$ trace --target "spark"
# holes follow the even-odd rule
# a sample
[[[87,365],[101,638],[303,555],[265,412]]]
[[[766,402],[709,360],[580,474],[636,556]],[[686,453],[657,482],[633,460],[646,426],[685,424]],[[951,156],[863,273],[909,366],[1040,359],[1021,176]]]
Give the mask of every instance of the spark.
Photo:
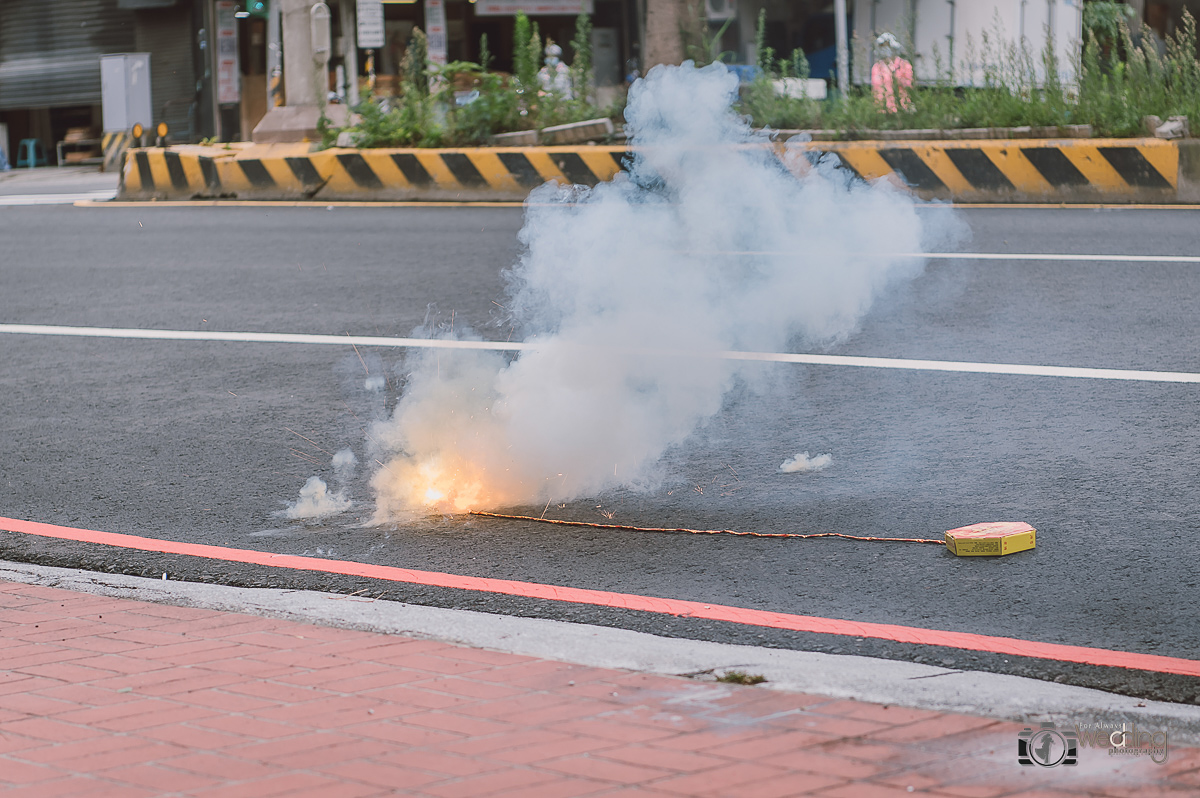
[[[319,461],[304,453],[299,452],[289,446],[289,449],[295,457],[313,465],[321,465]]]
[[[726,468],[732,473],[736,481],[740,482],[740,478],[735,470],[730,465],[726,464]]]
[[[326,454],[333,456],[332,454],[318,445],[310,439],[304,436],[285,426],[284,429],[299,437],[308,442],[316,448]]]
[[[231,391],[229,391],[227,392],[236,397],[238,396],[237,394]]]
[[[351,342],[355,352],[364,368],[365,372],[369,375],[369,370],[359,352],[356,345],[352,342]],[[349,337],[348,330],[345,334]]]

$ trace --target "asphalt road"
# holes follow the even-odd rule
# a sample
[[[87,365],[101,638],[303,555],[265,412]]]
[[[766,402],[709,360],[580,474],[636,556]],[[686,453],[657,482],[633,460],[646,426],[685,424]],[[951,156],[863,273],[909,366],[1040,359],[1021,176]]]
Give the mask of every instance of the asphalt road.
[[[317,525],[289,522],[278,513],[313,473],[332,481],[328,452],[364,444],[363,424],[394,406],[404,352],[304,345],[95,339],[5,334],[0,343],[0,516],[155,537],[784,611],[1200,659],[1195,535],[1200,528],[1198,385],[767,364],[769,391],[731,396],[717,419],[664,462],[665,482],[650,493],[618,492],[547,509],[550,516],[633,525],[933,537],[952,527],[985,520],[1025,520],[1040,530],[1037,550],[999,559],[954,557],[938,547],[829,540],[775,540],[605,531],[463,517],[433,517],[402,525],[370,526],[369,468],[349,483],[354,509]],[[431,318],[504,340],[502,270],[515,260],[523,212],[514,208],[54,208],[0,207],[0,323],[404,336]],[[835,354],[1200,373],[1200,263],[940,261],[879,305]],[[0,535],[0,557],[179,578],[357,591],[431,604],[604,623],[670,635],[892,657],[1019,673],[1173,700],[1200,701],[1197,680],[844,638],[791,633],[458,591],[380,584]],[[959,210],[972,233],[961,249],[973,252],[1200,255],[1200,210],[988,209]],[[778,474],[779,463],[804,450],[833,455],[833,465],[819,473]],[[390,378],[383,398],[363,388],[363,365]]]

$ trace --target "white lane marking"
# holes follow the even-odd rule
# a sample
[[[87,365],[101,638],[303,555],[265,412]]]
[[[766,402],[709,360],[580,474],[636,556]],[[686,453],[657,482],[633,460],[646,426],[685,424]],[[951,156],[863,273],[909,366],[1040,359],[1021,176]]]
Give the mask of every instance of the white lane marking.
[[[105,189],[79,193],[43,194],[26,194],[0,195],[0,206],[25,206],[71,204],[82,201],[102,201],[116,199],[116,189]]]
[[[1127,262],[1132,263],[1200,263],[1200,256],[1156,255],[1071,254],[1041,253],[988,253],[966,252],[932,253],[869,253],[855,253],[860,257],[901,258],[915,258],[933,260],[1025,261]],[[804,253],[781,251],[684,251],[679,254],[734,256],[770,256],[801,257]]]
[[[260,343],[280,343],[432,348],[513,351],[533,348],[533,344],[460,340],[400,338],[393,337],[278,333],[170,330],[156,329],[134,329],[8,324],[0,324],[0,333],[115,338]]]
[[[17,324],[0,324],[0,333],[61,336],[219,342],[312,344],[507,351],[536,350],[537,342],[504,342],[398,338],[377,336],[323,335],[312,334],[103,328]],[[729,360],[929,371],[1175,383],[1200,383],[1200,373],[1033,365],[828,355],[736,351],[722,351],[713,355]],[[679,352],[674,354],[696,356],[703,353]],[[673,354],[659,351],[651,354]]]
[[[934,253],[918,254],[914,253],[900,256],[918,258],[950,260],[1035,261],[1083,261],[1106,262],[1151,263],[1200,263],[1200,256],[1138,255],[1057,254],[1049,253]]]

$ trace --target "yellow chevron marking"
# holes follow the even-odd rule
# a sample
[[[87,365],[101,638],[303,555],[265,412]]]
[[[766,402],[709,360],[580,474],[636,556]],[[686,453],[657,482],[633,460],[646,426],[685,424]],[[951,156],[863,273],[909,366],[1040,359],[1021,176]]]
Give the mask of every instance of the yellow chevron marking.
[[[522,191],[522,187],[503,164],[496,153],[483,150],[475,150],[468,153],[471,162],[491,187],[506,190]]]
[[[854,169],[865,179],[872,180],[891,174],[893,170],[880,155],[878,149],[872,146],[838,148],[834,150]]]
[[[172,190],[172,183],[166,163],[164,151],[160,150],[151,150],[146,153],[155,187],[155,190],[161,192]]]
[[[596,176],[602,182],[611,180],[620,169],[607,150],[595,151],[596,148],[581,148],[577,151],[583,161]]]
[[[310,154],[308,158],[322,179],[326,180],[325,187],[329,192],[343,194],[360,192],[365,190],[359,188],[336,157],[336,153],[331,150]]]
[[[551,158],[548,152],[543,149],[531,149],[523,151],[533,167],[544,180],[554,180],[560,183],[569,184],[570,182],[558,168]]]
[[[1138,144],[1137,149],[1156,170],[1165,178],[1172,188],[1177,188],[1179,151],[1178,147],[1165,141],[1160,142]]]
[[[1128,187],[1127,183],[1121,178],[1119,174],[1100,153],[1096,145],[1072,144],[1063,145],[1060,150],[1087,180],[1090,185],[1103,191],[1111,191],[1124,189]]]
[[[204,190],[206,186],[205,180],[200,165],[199,155],[190,153],[182,153],[180,156],[180,161],[188,183],[188,188],[192,194]]]
[[[260,158],[260,163],[272,178],[280,189],[292,192],[299,192],[302,188],[301,184],[285,161],[283,157]]]
[[[954,195],[958,195],[974,193],[977,189],[970,184],[946,154],[943,146],[913,145],[911,149],[934,173]]]
[[[436,187],[443,188],[457,189],[461,187],[458,181],[442,159],[439,151],[435,150],[417,151],[413,152],[418,161],[425,169],[431,177]]]
[[[125,161],[124,167],[123,182],[125,191],[131,193],[138,193],[142,191],[143,187],[141,183],[140,173],[135,162],[132,151],[130,151]]]
[[[410,188],[410,185],[402,172],[391,157],[390,152],[386,151],[375,151],[367,149],[359,151],[361,156],[383,185],[384,189]]]
[[[1020,151],[1019,147],[1009,142],[1005,142],[1001,145],[990,144],[981,148],[984,153],[1009,180],[1018,191],[1042,194],[1053,194],[1056,190]]]
[[[252,185],[234,158],[213,158],[213,160],[223,192],[235,193],[251,189]]]

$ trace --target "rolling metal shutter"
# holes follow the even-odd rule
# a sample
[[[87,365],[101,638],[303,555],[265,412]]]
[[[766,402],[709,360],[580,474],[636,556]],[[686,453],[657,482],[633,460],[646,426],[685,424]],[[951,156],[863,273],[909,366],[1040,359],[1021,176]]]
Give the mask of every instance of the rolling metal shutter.
[[[118,0],[0,0],[0,109],[101,104],[100,55],[133,51],[135,45],[134,12],[118,8]]]
[[[142,10],[133,15],[136,20],[136,51],[151,53],[150,66],[153,122],[167,122],[174,141],[186,141],[193,137],[193,115],[190,110],[197,93],[194,63],[192,10],[189,3],[180,3],[177,7]]]

